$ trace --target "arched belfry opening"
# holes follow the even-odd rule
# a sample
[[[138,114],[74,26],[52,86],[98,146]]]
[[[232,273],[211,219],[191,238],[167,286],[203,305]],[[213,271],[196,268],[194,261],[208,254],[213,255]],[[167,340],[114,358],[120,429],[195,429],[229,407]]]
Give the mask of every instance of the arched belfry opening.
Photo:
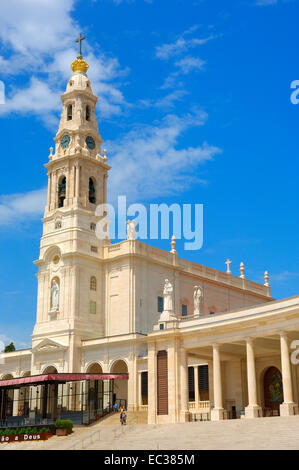
[[[66,177],[64,176],[62,176],[59,181],[58,186],[58,207],[60,208],[64,206],[64,201],[66,197]]]
[[[96,202],[96,193],[95,186],[93,178],[89,178],[89,202],[95,204]]]
[[[90,121],[90,115],[91,115],[90,111],[90,107],[88,104],[86,107],[86,121]]]
[[[73,114],[73,107],[71,103],[69,106],[68,104],[67,111],[67,119],[68,121],[72,120]]]

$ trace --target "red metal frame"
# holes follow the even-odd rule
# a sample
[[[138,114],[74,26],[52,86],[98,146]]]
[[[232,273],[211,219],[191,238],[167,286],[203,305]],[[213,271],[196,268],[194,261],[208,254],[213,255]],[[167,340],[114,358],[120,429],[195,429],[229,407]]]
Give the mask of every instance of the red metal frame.
[[[129,374],[111,374],[81,373],[58,373],[56,374],[47,374],[31,376],[9,379],[4,380],[0,380],[0,387],[4,387],[17,385],[34,384],[39,384],[42,382],[66,382],[86,380],[129,380]]]

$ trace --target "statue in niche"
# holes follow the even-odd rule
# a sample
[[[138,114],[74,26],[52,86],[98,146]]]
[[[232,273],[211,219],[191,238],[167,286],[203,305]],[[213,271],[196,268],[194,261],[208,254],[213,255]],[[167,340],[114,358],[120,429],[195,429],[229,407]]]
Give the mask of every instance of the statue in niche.
[[[199,315],[201,312],[201,307],[203,296],[202,288],[199,286],[194,286],[194,315]]]
[[[80,136],[78,135],[76,135],[75,142],[75,150],[76,152],[80,152],[82,147],[81,148],[80,140]]]
[[[77,119],[81,125],[83,123],[82,110],[80,107],[77,111]]]
[[[59,307],[59,286],[55,279],[53,281],[51,291],[51,311],[57,311]]]
[[[173,312],[173,287],[171,283],[167,278],[165,281],[163,293],[164,301],[164,311],[171,312]]]
[[[137,224],[136,220],[128,220],[126,224],[127,224],[127,240],[136,240],[137,238]]]

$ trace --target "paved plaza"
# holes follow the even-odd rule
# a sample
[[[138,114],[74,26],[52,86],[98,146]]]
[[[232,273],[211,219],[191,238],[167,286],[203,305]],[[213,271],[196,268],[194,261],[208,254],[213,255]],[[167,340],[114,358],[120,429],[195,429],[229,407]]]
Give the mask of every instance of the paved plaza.
[[[299,416],[263,418],[248,420],[231,420],[219,422],[201,422],[177,424],[153,425],[141,424],[144,420],[142,415],[135,415],[128,419],[128,425],[122,428],[118,421],[120,417],[116,415],[87,428],[76,428],[72,435],[64,438],[55,436],[48,441],[35,443],[1,444],[0,450],[34,450],[78,450],[82,449],[87,450],[137,450],[141,449],[158,450],[232,450],[236,449],[282,450],[299,449]]]

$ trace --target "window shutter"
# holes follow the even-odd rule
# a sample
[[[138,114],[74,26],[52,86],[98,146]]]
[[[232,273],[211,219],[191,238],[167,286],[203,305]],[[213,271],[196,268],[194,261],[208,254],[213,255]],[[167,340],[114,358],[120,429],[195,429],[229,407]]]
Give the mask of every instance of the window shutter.
[[[208,365],[201,365],[203,366],[199,366],[199,389],[202,390],[209,390],[209,382],[208,369]]]
[[[157,415],[168,415],[168,360],[167,351],[159,351],[157,355]]]

